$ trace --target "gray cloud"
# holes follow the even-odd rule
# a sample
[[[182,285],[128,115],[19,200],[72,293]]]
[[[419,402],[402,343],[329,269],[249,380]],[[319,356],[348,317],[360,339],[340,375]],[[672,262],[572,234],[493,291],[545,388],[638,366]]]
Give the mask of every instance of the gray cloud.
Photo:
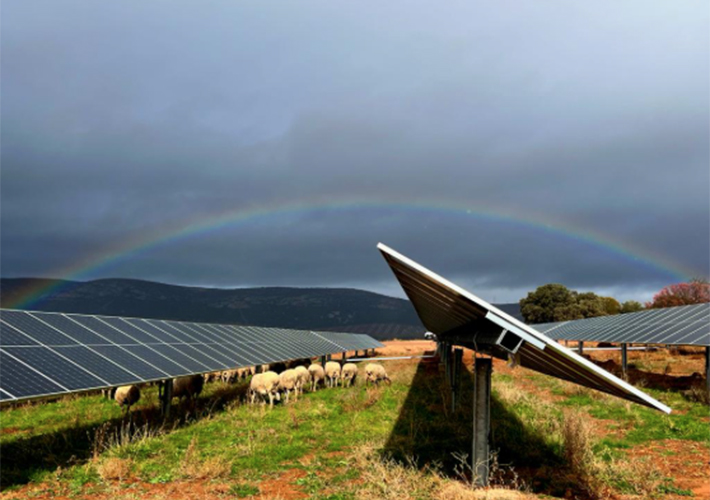
[[[88,273],[83,277],[128,276],[179,283],[227,286],[266,285],[350,285],[392,292],[391,279],[373,244],[381,240],[486,295],[513,301],[530,288],[551,281],[642,299],[677,276],[598,244],[521,223],[477,218],[453,211],[386,208],[388,204],[470,207],[599,237],[693,274],[710,275],[710,219],[708,13],[703,2],[650,5],[644,2],[577,5],[561,2],[432,5],[427,3],[297,4],[216,2],[198,7],[188,2],[20,2],[4,2],[2,21],[2,275],[52,276],[130,241],[225,212],[250,211],[254,206],[329,205],[366,199],[381,204],[370,208],[327,209],[275,214],[155,247]]]

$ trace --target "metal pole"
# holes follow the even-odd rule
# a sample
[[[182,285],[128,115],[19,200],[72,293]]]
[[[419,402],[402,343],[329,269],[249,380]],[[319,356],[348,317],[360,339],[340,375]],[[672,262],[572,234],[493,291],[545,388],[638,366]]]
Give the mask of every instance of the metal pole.
[[[324,355],[322,356],[321,357],[321,364],[324,368],[327,361],[327,357]]]
[[[627,349],[627,344],[623,343],[621,346],[622,368],[622,372],[624,380],[625,379],[627,378],[628,360]]]
[[[474,486],[488,487],[489,479],[489,447],[490,425],[490,405],[492,362],[491,358],[476,358],[475,363],[474,399],[472,467]]]
[[[173,386],[173,379],[169,379],[162,381],[159,387],[159,395],[161,406],[161,413],[164,418],[167,418],[169,415],[172,398]]]
[[[709,393],[710,391],[710,346],[706,346],[705,359],[706,386],[706,387]]]
[[[460,382],[462,367],[463,349],[455,349],[454,352],[453,375],[452,394],[452,412],[455,411],[458,403],[460,386]]]
[[[579,341],[578,344],[578,353],[579,355],[583,355],[583,349],[584,343],[583,341]]]

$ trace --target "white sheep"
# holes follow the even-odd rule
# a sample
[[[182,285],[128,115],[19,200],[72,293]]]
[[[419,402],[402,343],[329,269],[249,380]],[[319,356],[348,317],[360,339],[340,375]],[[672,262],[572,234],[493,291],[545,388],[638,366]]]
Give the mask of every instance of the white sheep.
[[[328,387],[334,387],[338,385],[339,380],[341,376],[341,365],[337,362],[332,361],[328,361],[325,366],[325,375],[328,382]]]
[[[279,376],[276,372],[268,371],[263,373],[258,373],[253,376],[250,383],[249,391],[251,404],[255,404],[257,395],[261,397],[264,402],[268,396],[270,407],[273,407],[274,400],[280,401],[279,384]]]
[[[385,368],[381,365],[373,363],[369,363],[365,368],[366,378],[366,384],[369,384],[371,382],[379,386],[379,381],[385,381],[391,385],[391,381],[387,374]]]
[[[114,395],[114,399],[120,407],[125,407],[127,412],[130,411],[130,407],[134,404],[139,400],[141,395],[138,386],[134,385],[128,385],[126,386],[122,386],[117,388]]]
[[[279,386],[281,390],[285,392],[285,402],[288,403],[290,398],[290,394],[293,390],[295,399],[297,400],[298,396],[299,377],[297,372],[293,369],[288,369],[279,374]]]
[[[322,366],[318,364],[312,364],[308,367],[308,371],[311,377],[311,391],[315,391],[317,387],[319,382],[322,383],[325,381],[325,374],[324,370]]]
[[[298,377],[298,391],[303,395],[304,388],[310,385],[311,380],[311,376],[308,369],[301,365],[294,368],[294,370]]]
[[[347,387],[354,384],[356,380],[358,373],[358,366],[354,363],[346,363],[342,368],[342,382],[343,386]]]

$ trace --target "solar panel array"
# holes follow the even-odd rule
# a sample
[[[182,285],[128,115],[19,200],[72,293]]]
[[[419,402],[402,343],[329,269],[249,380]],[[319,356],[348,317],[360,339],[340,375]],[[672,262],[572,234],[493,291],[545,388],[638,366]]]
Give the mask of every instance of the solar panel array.
[[[145,319],[24,311],[1,309],[0,314],[0,401],[27,399],[165,379],[175,377],[331,354],[383,346],[367,335],[328,332],[322,333],[300,330]]]
[[[556,340],[595,341],[634,344],[661,344],[706,346],[710,345],[710,304],[706,303],[658,309],[652,309],[631,313],[569,321],[531,325],[535,329]]]

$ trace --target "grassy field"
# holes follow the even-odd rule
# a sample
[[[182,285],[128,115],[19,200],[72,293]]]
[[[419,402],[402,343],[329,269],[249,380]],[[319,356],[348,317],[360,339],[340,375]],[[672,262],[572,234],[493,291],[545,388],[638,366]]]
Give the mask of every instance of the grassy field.
[[[648,390],[651,394],[676,410],[670,416],[522,369],[514,374],[503,365],[494,367],[492,417],[493,447],[498,453],[492,477],[497,488],[478,492],[469,488],[470,472],[467,461],[471,440],[471,406],[469,397],[452,413],[447,388],[435,362],[384,362],[392,378],[392,386],[327,389],[306,395],[297,402],[271,409],[243,404],[245,385],[209,384],[194,409],[174,407],[173,418],[164,423],[158,415],[156,390],[149,387],[128,420],[113,403],[98,396],[69,397],[55,402],[2,410],[0,479],[2,498],[90,498],[94,499],[189,498],[355,499],[364,498],[404,499],[531,498],[703,498],[710,452],[708,407],[676,392]],[[471,394],[472,382],[469,375],[463,379],[463,394]]]

